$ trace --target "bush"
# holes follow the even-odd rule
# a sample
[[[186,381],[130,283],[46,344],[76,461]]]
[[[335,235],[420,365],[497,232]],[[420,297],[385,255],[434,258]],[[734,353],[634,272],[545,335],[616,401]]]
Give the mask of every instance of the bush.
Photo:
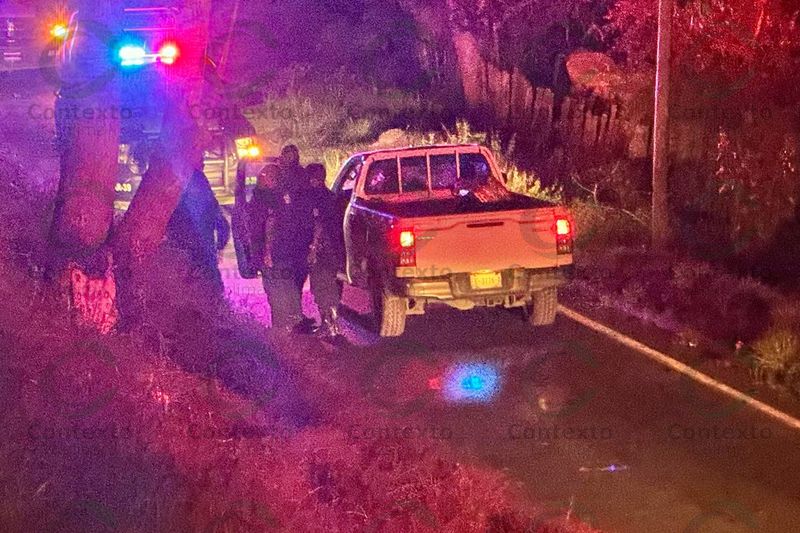
[[[737,286],[727,298],[723,307],[722,334],[723,340],[733,343],[740,341],[746,343],[751,343],[764,333],[770,327],[771,303],[765,287],[750,279],[740,280]],[[723,292],[718,296],[724,296]]]
[[[524,171],[513,165],[508,165],[504,171],[506,181],[506,185],[511,191],[528,196],[556,203],[562,203],[563,199],[561,188],[557,186],[552,186],[548,187],[544,186],[538,176],[531,172]]]
[[[270,144],[276,148],[283,144],[294,143],[304,152],[320,152],[330,147],[344,148],[373,142],[381,132],[391,128],[414,129],[421,130],[442,122],[443,108],[422,99],[419,95],[396,90],[376,92],[334,81],[332,89],[316,87],[304,92],[292,92],[273,98],[251,110],[252,122],[258,134],[266,138]]]
[[[591,201],[581,200],[574,200],[570,205],[575,221],[577,234],[576,241],[576,247],[580,250],[598,250],[621,246],[640,247],[646,245],[649,240],[646,223],[643,218],[645,213],[634,213],[602,205]]]
[[[771,329],[753,345],[755,356],[755,374],[757,381],[761,382],[766,378],[767,383],[774,384],[778,378],[787,378],[789,374],[794,373],[800,362],[800,335],[792,330],[782,327],[777,327]]]
[[[672,268],[673,278],[673,284],[677,290],[690,294],[694,293],[707,283],[714,273],[712,267],[707,263],[701,261],[691,260],[684,260],[679,262]]]

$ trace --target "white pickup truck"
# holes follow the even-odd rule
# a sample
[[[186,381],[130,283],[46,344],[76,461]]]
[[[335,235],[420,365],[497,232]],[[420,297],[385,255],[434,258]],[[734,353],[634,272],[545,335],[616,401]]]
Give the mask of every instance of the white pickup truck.
[[[566,208],[508,191],[490,151],[478,145],[442,145],[424,147],[382,150],[354,155],[345,163],[332,186],[339,200],[346,254],[344,278],[347,283],[370,291],[380,336],[399,336],[404,332],[407,316],[424,314],[429,304],[444,304],[464,311],[481,305],[523,309],[532,326],[547,325],[554,323],[557,306],[557,287],[564,283],[573,261],[573,223]]]

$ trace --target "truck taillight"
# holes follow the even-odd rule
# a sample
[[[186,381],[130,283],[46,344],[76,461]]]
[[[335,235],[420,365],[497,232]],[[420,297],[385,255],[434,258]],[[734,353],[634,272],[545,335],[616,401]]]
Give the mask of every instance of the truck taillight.
[[[399,232],[397,238],[397,242],[399,254],[398,262],[399,266],[408,267],[416,266],[416,239],[414,229],[406,229]]]
[[[555,224],[555,228],[557,249],[557,253],[561,255],[570,254],[573,252],[573,229],[570,220],[566,218],[557,218]]]
[[[401,248],[411,248],[415,246],[415,236],[413,230],[402,230],[400,234],[399,240]]]

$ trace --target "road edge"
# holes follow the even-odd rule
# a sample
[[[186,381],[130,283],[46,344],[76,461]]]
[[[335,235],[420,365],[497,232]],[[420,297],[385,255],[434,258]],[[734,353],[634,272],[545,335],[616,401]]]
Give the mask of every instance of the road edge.
[[[794,429],[800,430],[800,420],[774,407],[752,397],[695,369],[688,365],[586,316],[560,303],[558,310],[563,316],[611,339],[629,348],[670,369],[686,376],[693,380],[734,399]]]

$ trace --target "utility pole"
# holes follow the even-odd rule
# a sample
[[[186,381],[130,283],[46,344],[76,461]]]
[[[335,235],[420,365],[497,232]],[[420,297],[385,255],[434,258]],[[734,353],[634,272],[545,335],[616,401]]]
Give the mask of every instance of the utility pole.
[[[674,0],[659,0],[657,60],[655,88],[655,101],[653,147],[652,206],[651,234],[653,247],[662,248],[668,244],[670,239],[670,231],[668,197],[669,159],[669,107],[671,56],[671,41],[674,7]]]

